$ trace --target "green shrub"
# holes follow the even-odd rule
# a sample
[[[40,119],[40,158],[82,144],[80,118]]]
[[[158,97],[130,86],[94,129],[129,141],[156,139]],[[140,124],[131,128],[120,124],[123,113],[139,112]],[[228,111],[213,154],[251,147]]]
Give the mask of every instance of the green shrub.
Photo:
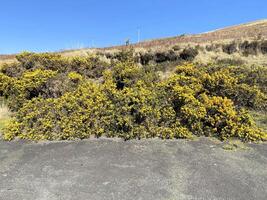
[[[180,54],[180,59],[187,61],[192,61],[198,54],[198,50],[197,50],[193,48],[186,48],[188,49],[184,49]]]
[[[128,48],[126,49],[122,49],[124,50],[114,53],[114,56],[113,54],[112,59],[115,59],[121,62],[130,61],[128,60],[133,60],[134,58],[134,49],[132,48]]]
[[[139,57],[140,55],[140,63],[143,65],[147,65],[151,62],[149,61],[153,61],[154,57],[154,55],[150,52],[146,52],[144,53],[140,53]]]
[[[239,48],[243,54],[244,55],[246,56],[251,55],[257,55],[259,47],[259,42],[257,41],[247,42],[249,41],[245,41],[239,45]]]
[[[261,49],[262,54],[267,54],[267,41],[266,40],[262,42],[261,45],[260,49]]]
[[[160,63],[165,62],[169,60],[168,57],[167,53],[165,52],[157,52],[156,54],[155,52],[154,59],[156,63]]]
[[[222,49],[224,53],[231,54],[235,53],[236,51],[237,53],[237,44],[234,42],[233,42],[229,44],[222,45]]]
[[[182,48],[178,45],[176,45],[171,48],[175,51],[178,51]]]

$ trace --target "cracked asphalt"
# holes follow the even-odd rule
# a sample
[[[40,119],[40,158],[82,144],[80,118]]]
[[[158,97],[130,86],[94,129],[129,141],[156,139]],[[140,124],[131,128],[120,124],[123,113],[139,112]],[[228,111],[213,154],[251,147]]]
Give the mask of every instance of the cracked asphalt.
[[[0,200],[132,200],[252,200],[267,200],[267,144],[247,144],[248,148],[234,151],[227,151],[222,148],[223,144],[217,141],[205,138],[201,138],[196,141],[178,140],[163,141],[158,139],[124,141],[117,139],[97,139],[67,142],[47,142],[37,143],[22,141],[5,142],[0,140]]]

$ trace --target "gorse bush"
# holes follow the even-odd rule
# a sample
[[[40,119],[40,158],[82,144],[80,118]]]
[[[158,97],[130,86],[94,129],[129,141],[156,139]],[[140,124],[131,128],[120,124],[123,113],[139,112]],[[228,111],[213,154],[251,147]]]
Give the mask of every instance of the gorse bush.
[[[77,72],[88,78],[97,78],[101,76],[103,71],[109,67],[109,64],[102,61],[99,57],[95,56],[65,58],[60,55],[47,53],[36,54],[34,53],[25,52],[16,56],[18,62],[10,64],[4,64],[1,70],[1,72],[8,76],[13,77],[19,77],[26,71],[33,71],[37,69],[42,70],[52,70],[61,73]]]
[[[48,140],[65,139],[85,138],[93,134],[101,136],[107,128],[108,124],[104,124],[109,122],[108,118],[112,117],[111,109],[109,101],[98,85],[94,83],[87,83],[79,86],[75,92],[66,94],[59,98],[48,98],[50,99],[36,98],[27,102],[18,112],[16,122],[9,127],[5,135],[5,139],[10,139],[16,136],[25,139],[40,140],[44,139]]]
[[[239,83],[243,83],[248,85],[252,87],[255,86],[259,88],[263,93],[267,94],[267,68],[265,67],[257,67],[253,66],[251,67],[244,66],[240,67],[228,67],[228,70],[231,72],[232,76],[233,76],[237,78]]]
[[[80,83],[83,78],[88,79],[92,79],[101,78],[103,71],[110,67],[107,63],[105,63],[95,56],[67,58],[61,57],[60,55],[47,53],[37,54],[25,52],[16,56],[18,62],[10,64],[6,64],[1,68],[0,77],[1,82],[0,89],[0,94],[8,98],[8,103],[12,111],[16,111],[21,107],[24,102],[36,97],[49,98],[57,98],[68,92],[73,91]]]
[[[120,137],[126,139],[136,139],[158,137],[163,139],[182,138],[190,138],[194,136],[214,136],[223,140],[234,137],[245,141],[266,140],[267,134],[258,128],[248,113],[245,109],[266,109],[266,89],[264,76],[260,75],[256,72],[264,69],[259,68],[254,70],[231,67],[215,67],[210,66],[204,67],[187,64],[177,67],[173,74],[161,79],[155,67],[138,65],[130,52],[122,52],[119,56],[117,61],[109,65],[101,61],[96,57],[66,59],[56,55],[24,53],[18,56],[18,63],[4,66],[0,74],[0,94],[7,99],[9,107],[14,111],[16,116],[4,132],[4,139],[10,140],[16,137],[33,140],[69,140],[78,138],[82,139],[94,136]],[[253,77],[259,77],[253,83]],[[246,71],[253,71],[253,76]],[[11,67],[16,67],[12,73]]]
[[[262,78],[258,78],[254,83],[250,80],[249,76],[253,75],[253,73],[258,74],[262,68],[259,68],[255,71],[251,69],[244,67],[217,67],[219,68],[213,67],[209,67],[207,70],[208,73],[203,74],[205,75],[200,78],[203,80],[203,86],[207,93],[211,95],[226,97],[230,99],[234,102],[236,106],[241,107],[245,107],[258,110],[267,110],[267,96],[265,83]],[[261,75],[266,77],[266,74]]]
[[[48,80],[49,79],[53,77],[57,74],[57,72],[50,70],[45,70],[37,69],[34,71],[27,71],[23,73],[21,77],[17,78],[8,77],[0,72],[0,77],[1,81],[3,78],[3,84],[1,84],[1,89],[4,96],[8,97],[8,104],[11,110],[16,111],[28,100],[30,100],[33,98],[38,97],[42,89],[42,88]]]

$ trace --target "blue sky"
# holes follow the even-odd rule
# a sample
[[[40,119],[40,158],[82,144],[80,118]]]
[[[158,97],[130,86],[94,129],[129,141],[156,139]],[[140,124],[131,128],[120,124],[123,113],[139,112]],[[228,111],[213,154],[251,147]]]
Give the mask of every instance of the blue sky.
[[[223,27],[261,19],[267,18],[267,0],[261,0],[175,0],[87,0],[4,0],[0,0],[0,54],[16,53],[25,50],[38,52],[94,46],[99,47],[121,44],[129,37],[132,43],[137,41],[138,29],[140,29],[140,36],[141,40],[178,35],[185,33],[199,33]]]

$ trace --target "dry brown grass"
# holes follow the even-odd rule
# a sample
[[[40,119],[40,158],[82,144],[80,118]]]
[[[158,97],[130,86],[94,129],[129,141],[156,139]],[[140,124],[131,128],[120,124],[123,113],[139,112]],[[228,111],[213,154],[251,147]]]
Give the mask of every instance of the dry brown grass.
[[[1,106],[0,104],[0,120],[2,120],[9,117],[10,116],[10,112],[8,108],[2,104]]]
[[[14,62],[16,60],[15,57],[17,55],[12,54],[14,55],[0,55],[0,66],[1,68],[1,64],[6,63]]]
[[[2,103],[0,101],[0,133],[1,131],[8,123],[11,117],[11,113],[7,107],[8,106],[6,106]]]

